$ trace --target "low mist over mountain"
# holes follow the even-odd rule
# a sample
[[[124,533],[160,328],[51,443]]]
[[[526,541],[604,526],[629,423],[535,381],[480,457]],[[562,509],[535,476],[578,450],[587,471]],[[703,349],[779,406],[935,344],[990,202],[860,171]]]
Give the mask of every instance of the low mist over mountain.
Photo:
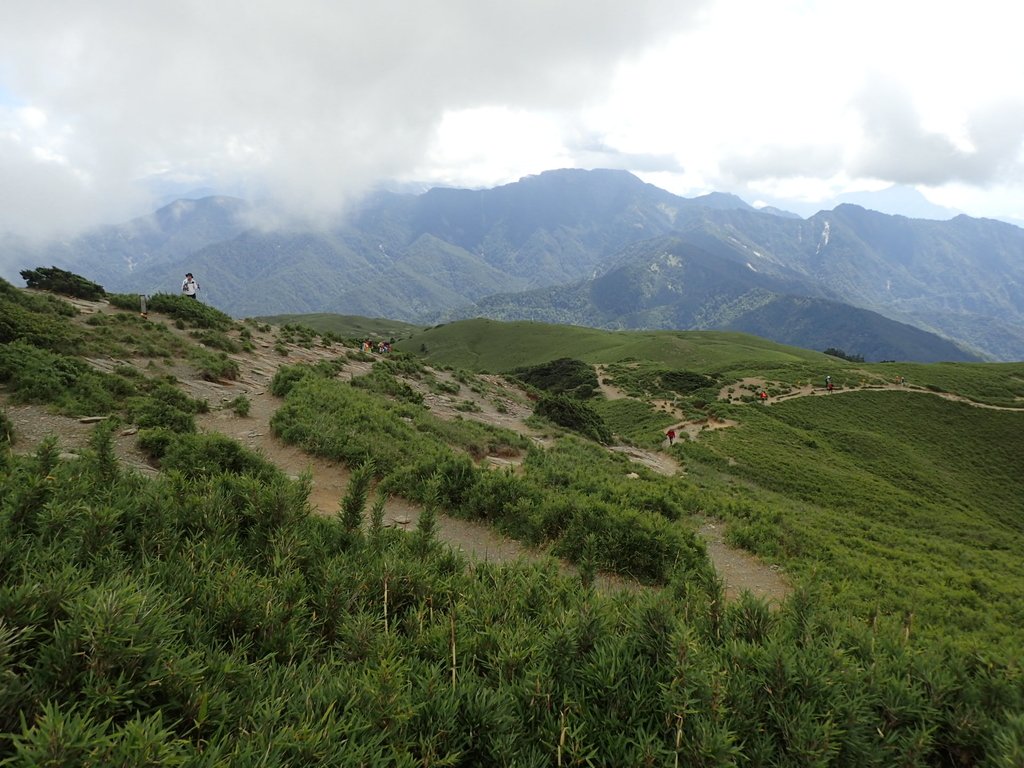
[[[803,219],[783,211],[757,210],[733,195],[713,194],[691,199],[675,196],[622,171],[555,170],[489,190],[433,189],[421,194],[376,193],[335,225],[318,231],[262,230],[252,226],[253,213],[245,201],[221,197],[177,201],[147,217],[44,248],[6,242],[3,263],[25,268],[48,263],[77,271],[117,292],[177,291],[183,272],[194,271],[202,286],[201,297],[236,316],[320,312],[381,316],[414,323],[489,312],[502,317],[542,316],[560,322],[630,328],[737,328],[780,341],[819,348],[836,347],[874,359],[964,359],[975,353],[996,359],[1024,359],[1024,230],[1009,224],[960,216],[948,221],[907,219],[845,205]],[[679,264],[657,259],[668,254]]]

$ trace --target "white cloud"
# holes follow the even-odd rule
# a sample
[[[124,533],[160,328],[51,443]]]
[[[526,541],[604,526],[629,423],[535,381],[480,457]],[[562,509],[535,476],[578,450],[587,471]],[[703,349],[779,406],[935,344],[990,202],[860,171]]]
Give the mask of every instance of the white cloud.
[[[67,125],[65,158],[108,194],[131,187],[136,178],[154,168],[221,179],[228,177],[267,191],[292,212],[311,213],[331,211],[368,185],[422,166],[442,117],[488,106],[506,106],[509,111],[567,109],[600,96],[617,61],[679,25],[702,1],[640,0],[627,5],[574,0],[558,3],[451,0],[433,5],[314,0],[296,6],[272,2],[183,0],[171,5],[108,0],[81,4],[44,0],[32,4],[8,4],[0,9],[0,86],[19,101]],[[0,153],[12,159],[23,147],[7,140]],[[21,219],[0,214],[0,229],[18,225]],[[513,154],[501,167],[537,160]],[[81,192],[68,180],[68,205]],[[441,162],[452,151],[437,150]]]
[[[140,178],[271,194],[284,212],[312,217],[330,213],[371,184],[396,177],[484,187],[557,166],[621,167],[683,195],[719,189],[780,205],[781,197],[809,201],[898,182],[925,190],[930,198],[978,215],[1019,215],[1024,129],[1018,86],[1024,75],[1017,37],[1024,9],[1003,0],[912,0],[839,3],[828,0],[635,0],[631,3],[453,0],[430,4],[310,0],[297,6],[266,0],[182,0],[174,5],[105,0],[87,3],[43,0],[0,5],[0,229],[42,233],[115,218],[140,207]]]

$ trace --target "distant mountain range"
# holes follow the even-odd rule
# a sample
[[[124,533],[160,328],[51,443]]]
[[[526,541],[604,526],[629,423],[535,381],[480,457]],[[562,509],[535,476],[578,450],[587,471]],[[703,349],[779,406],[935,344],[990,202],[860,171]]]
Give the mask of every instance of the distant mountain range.
[[[476,315],[508,319],[528,318],[612,328],[731,328],[811,349],[834,347],[872,359],[935,360],[1024,359],[1024,230],[1001,222],[960,216],[945,222],[884,215],[849,204],[804,219],[783,211],[757,210],[735,196],[722,194],[683,199],[620,171],[549,171],[489,190],[432,189],[422,194],[375,193],[335,225],[320,231],[260,230],[250,205],[236,198],[216,197],[176,201],[151,215],[44,248],[6,240],[2,247],[25,267],[51,264],[76,271],[116,292],[176,291],[185,270],[196,273],[205,299],[236,316],[329,312],[425,323]]]

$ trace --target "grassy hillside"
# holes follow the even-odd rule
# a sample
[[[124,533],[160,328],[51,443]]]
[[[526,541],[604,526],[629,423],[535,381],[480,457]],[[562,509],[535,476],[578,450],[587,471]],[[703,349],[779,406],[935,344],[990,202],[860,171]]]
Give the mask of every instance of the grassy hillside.
[[[977,402],[1008,407],[1024,406],[1024,363],[854,363],[817,352],[779,344],[746,334],[729,332],[625,331],[616,332],[582,327],[526,322],[503,322],[479,318],[432,327],[401,341],[396,347],[432,364],[478,371],[503,372],[567,357],[609,366],[618,374],[616,382],[629,388],[644,378],[645,371],[675,368],[717,375],[723,384],[749,377],[761,377],[785,387],[821,382],[830,374],[839,386],[892,383],[902,376],[908,385],[961,395]],[[655,393],[639,388],[636,395]]]
[[[1024,624],[1024,480],[1018,468],[1024,452],[1024,413],[985,410],[923,394],[904,392],[857,392],[840,396],[799,398],[764,408],[752,406],[732,409],[742,426],[703,436],[698,444],[685,444],[679,449],[694,472],[705,476],[709,489],[732,485],[732,501],[722,506],[736,523],[731,530],[734,541],[779,561],[830,593],[830,603],[864,617],[879,613],[904,616],[919,632],[982,648],[997,648],[1019,657],[1023,650],[1020,631]]]
[[[370,318],[359,316],[328,313],[311,313],[309,314],[289,314],[257,317],[257,320],[275,325],[299,325],[311,328],[320,333],[330,333],[343,338],[369,338],[376,340],[407,337],[421,330],[422,327],[383,318]]]
[[[0,650],[0,759],[11,766],[134,765],[188,766],[339,765],[807,765],[1014,765],[1024,754],[1024,691],[1013,671],[979,658],[905,644],[896,628],[837,623],[802,596],[774,615],[750,599],[726,609],[713,588],[679,581],[669,589],[609,600],[549,567],[470,565],[436,545],[426,524],[410,536],[372,524],[366,532],[308,514],[304,488],[254,460],[246,471],[187,455],[178,472],[152,480],[121,472],[100,439],[79,462],[60,461],[52,444],[23,459],[0,452]]]
[[[657,475],[594,442],[566,435],[543,447],[515,432],[465,419],[440,420],[425,405],[423,391],[453,395],[486,382],[463,371],[450,380],[408,355],[372,356],[339,345],[334,359],[280,366],[271,389],[281,399],[271,427],[282,439],[351,466],[353,475],[333,517],[311,516],[309,479],[294,479],[225,435],[198,433],[192,416],[211,406],[186,396],[168,369],[224,382],[251,351],[252,328],[182,296],[161,297],[141,319],[133,301],[83,319],[65,300],[20,291],[0,281],[0,386],[10,403],[39,402],[66,413],[105,415],[87,448],[69,457],[52,437],[27,453],[11,452],[18,434],[0,412],[0,765],[701,765],[1020,765],[1024,759],[1022,476],[1024,414],[943,399],[942,390],[1009,403],[1024,397],[1020,366],[863,366],[730,334],[589,334],[559,338],[474,324],[495,369],[541,362],[542,353],[606,363],[605,377],[633,396],[606,402],[601,413],[621,436],[656,428],[667,415],[652,400],[738,423],[673,447],[685,474]],[[728,521],[731,540],[784,565],[798,589],[777,611],[750,596],[728,604],[694,529],[706,515]],[[438,512],[479,519],[577,563],[571,576],[552,559],[538,565],[469,563],[437,542]],[[719,393],[754,375],[779,394],[828,370],[840,391],[759,405]],[[160,472],[150,479],[121,465],[111,446],[127,425]],[[382,526],[385,493],[400,494],[423,506],[417,528],[407,533]],[[594,589],[595,567],[637,575],[650,585],[611,595]],[[492,470],[476,459],[495,453],[522,459],[516,470]],[[860,389],[899,374],[921,390]],[[347,381],[337,374],[357,362],[367,368]],[[444,327],[429,338],[443,349]]]
[[[438,326],[421,332],[400,343],[399,348],[414,354],[430,363],[474,370],[499,372],[546,362],[563,357],[576,358],[593,363],[611,363],[625,361],[654,361],[670,365],[684,365],[695,370],[710,371],[745,363],[770,367],[791,362],[824,362],[830,359],[822,354],[778,344],[745,334],[725,332],[626,331],[614,332],[581,327],[525,322],[503,322],[484,319],[475,319]]]
[[[681,441],[674,449],[692,481],[700,489],[694,505],[730,521],[730,540],[786,567],[801,583],[818,585],[828,605],[870,621],[877,615],[901,617],[919,633],[1020,658],[1024,652],[1024,565],[1024,477],[1019,470],[1024,444],[1024,364],[864,364],[784,347],[741,335],[693,333],[617,333],[525,323],[505,324],[479,320],[435,328],[411,338],[409,345],[423,344],[433,361],[508,370],[525,359],[534,364],[566,355],[602,365],[604,379],[630,396],[592,404],[612,431],[634,444],[656,449],[668,426],[679,421],[661,402],[692,420],[730,420],[737,427],[704,431],[697,441]],[[762,407],[739,386],[743,380],[755,380],[773,396],[809,394]],[[838,392],[824,396],[824,375],[830,375]],[[901,378],[906,386],[884,390]]]

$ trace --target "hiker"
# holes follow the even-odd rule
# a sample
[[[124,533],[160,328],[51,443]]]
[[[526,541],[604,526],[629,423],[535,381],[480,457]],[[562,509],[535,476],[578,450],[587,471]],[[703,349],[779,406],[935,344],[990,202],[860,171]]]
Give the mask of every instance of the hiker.
[[[181,290],[183,294],[192,298],[198,300],[198,292],[200,288],[192,273],[187,272],[183,281]]]
[[[831,378],[830,374],[825,377],[825,384],[826,388],[830,391],[832,390],[832,385]]]
[[[833,383],[829,380],[827,384],[827,389],[830,394],[833,392]]]
[[[759,396],[762,403],[766,403],[768,399],[768,395],[766,391],[767,390],[761,390],[760,394]]]
[[[676,431],[670,427],[666,434],[670,446],[674,445],[674,440],[676,437]]]

